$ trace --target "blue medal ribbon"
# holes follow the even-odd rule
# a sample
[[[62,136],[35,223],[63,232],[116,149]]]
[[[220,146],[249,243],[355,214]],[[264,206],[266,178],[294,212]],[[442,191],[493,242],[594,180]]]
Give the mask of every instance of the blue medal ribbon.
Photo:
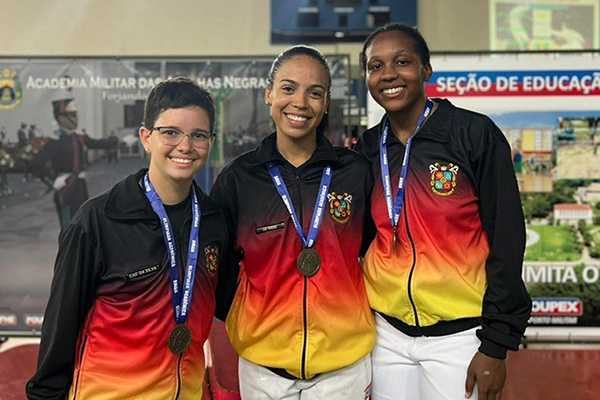
[[[381,173],[386,203],[391,224],[395,231],[397,227],[404,200],[405,184],[408,168],[410,153],[412,139],[419,129],[433,108],[433,100],[426,99],[425,107],[421,115],[413,132],[407,141],[406,148],[403,159],[401,173],[398,190],[395,199],[392,201],[392,190],[389,166],[387,143],[388,135],[390,131],[390,124],[386,116],[380,142],[380,155]]]
[[[304,232],[296,213],[289,193],[277,166],[272,163],[268,163],[267,167],[278,192],[284,203],[292,219],[294,225],[302,242],[304,248],[312,248],[318,235],[323,219],[325,203],[329,189],[332,174],[332,170],[330,166],[326,166],[323,171],[322,178],[320,184],[320,188],[317,199],[317,203],[313,214],[311,223],[307,236]]]
[[[171,287],[175,321],[178,325],[186,322],[191,305],[196,267],[198,258],[198,249],[199,245],[198,240],[201,215],[200,206],[195,191],[192,186],[192,210],[193,220],[190,232],[190,236],[188,248],[188,258],[184,272],[183,285],[182,291],[180,290],[179,269],[177,258],[176,244],[174,235],[170,221],[163,204],[152,184],[147,173],[144,177],[144,191],[154,211],[159,217],[164,238],[167,249],[170,266],[170,271]]]

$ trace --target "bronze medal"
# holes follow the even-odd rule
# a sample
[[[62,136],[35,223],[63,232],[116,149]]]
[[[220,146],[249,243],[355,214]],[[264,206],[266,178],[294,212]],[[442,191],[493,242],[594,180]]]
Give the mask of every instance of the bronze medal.
[[[192,337],[192,333],[190,329],[187,325],[183,324],[177,324],[173,329],[170,334],[168,340],[168,347],[173,353],[177,355],[181,354],[189,347]]]
[[[321,258],[318,252],[311,248],[304,248],[298,257],[297,262],[297,266],[301,274],[307,277],[311,277],[317,274],[320,269],[321,265]]]

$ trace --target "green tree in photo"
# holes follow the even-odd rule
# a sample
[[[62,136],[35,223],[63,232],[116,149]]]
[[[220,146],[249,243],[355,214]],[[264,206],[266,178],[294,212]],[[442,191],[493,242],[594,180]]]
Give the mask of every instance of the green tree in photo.
[[[525,219],[530,220],[533,218],[544,218],[548,217],[552,209],[552,207],[546,195],[538,194],[530,194],[522,197],[522,202],[524,210]]]

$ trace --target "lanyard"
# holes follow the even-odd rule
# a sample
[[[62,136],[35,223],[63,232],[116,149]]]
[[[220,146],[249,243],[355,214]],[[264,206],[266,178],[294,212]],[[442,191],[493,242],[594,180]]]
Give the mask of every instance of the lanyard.
[[[184,278],[183,292],[180,291],[179,271],[175,239],[169,219],[163,204],[159,196],[156,192],[149,178],[148,172],[144,177],[144,182],[145,194],[151,204],[153,210],[160,218],[163,235],[168,252],[168,256],[170,264],[170,271],[171,287],[175,319],[177,324],[185,323],[188,316],[192,298],[195,274],[198,257],[198,237],[201,217],[200,206],[195,191],[192,186],[192,208],[193,222],[191,227],[188,250],[188,257],[186,267],[184,273]]]
[[[324,168],[317,199],[317,203],[313,214],[310,228],[307,235],[305,235],[292,203],[291,198],[278,168],[272,163],[268,163],[267,167],[278,192],[282,199],[290,215],[303,244],[303,248],[312,248],[319,232],[323,218],[325,201],[328,193],[332,172],[330,165]]]
[[[398,190],[395,199],[392,201],[392,190],[389,166],[387,143],[387,139],[390,129],[390,124],[386,116],[384,124],[383,131],[381,135],[380,150],[381,173],[386,203],[391,224],[394,229],[397,227],[404,200],[405,183],[407,174],[412,139],[423,123],[433,108],[433,100],[427,99],[424,109],[413,132],[407,141],[406,148],[403,159],[401,173]]]

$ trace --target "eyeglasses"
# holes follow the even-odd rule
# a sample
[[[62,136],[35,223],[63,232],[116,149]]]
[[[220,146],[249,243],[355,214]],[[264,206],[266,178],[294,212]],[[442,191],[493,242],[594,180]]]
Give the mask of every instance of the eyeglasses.
[[[187,135],[190,139],[191,143],[194,148],[203,149],[208,148],[210,144],[210,138],[215,136],[215,133],[200,130],[193,132],[189,135],[174,127],[155,127],[150,129],[150,133],[156,130],[159,134],[159,139],[162,144],[167,146],[174,147],[180,144]]]

